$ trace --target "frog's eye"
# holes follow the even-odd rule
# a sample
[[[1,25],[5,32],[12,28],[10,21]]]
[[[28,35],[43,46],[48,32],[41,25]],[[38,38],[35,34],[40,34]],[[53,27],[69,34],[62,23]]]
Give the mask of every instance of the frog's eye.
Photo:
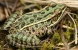
[[[53,8],[56,7],[57,4],[55,2],[51,2],[51,5],[49,5]]]
[[[56,7],[57,4],[52,4],[51,8],[52,6],[52,8]]]

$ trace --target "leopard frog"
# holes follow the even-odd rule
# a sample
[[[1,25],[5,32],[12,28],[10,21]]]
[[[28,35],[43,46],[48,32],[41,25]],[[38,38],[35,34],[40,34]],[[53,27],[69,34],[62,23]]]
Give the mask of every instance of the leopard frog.
[[[20,18],[18,14],[18,13],[13,14],[12,17],[11,17],[6,21],[2,27],[2,29],[6,30],[10,30],[9,31],[10,34],[6,36],[7,38],[7,43],[14,46],[20,47],[20,46],[24,47],[31,46],[37,46],[35,47],[40,46],[44,41],[45,43],[45,38],[46,40],[49,36],[50,38],[52,34],[53,36],[53,32],[56,25],[57,26],[60,21],[61,23],[61,20],[66,16],[63,16],[63,15],[67,9],[67,6],[63,4],[58,4],[54,2],[51,2],[50,4],[41,10],[37,12],[33,12],[24,14],[25,15],[20,15]]]

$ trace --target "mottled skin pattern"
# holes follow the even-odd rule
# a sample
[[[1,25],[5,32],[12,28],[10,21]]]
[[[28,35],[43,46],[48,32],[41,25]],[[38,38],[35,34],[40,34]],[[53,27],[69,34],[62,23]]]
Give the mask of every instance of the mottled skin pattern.
[[[51,27],[47,27],[50,26],[52,24],[54,24],[57,20],[61,14],[61,13],[65,13],[61,11],[66,7],[66,6],[62,4],[57,4],[53,2],[51,2],[50,5],[47,6],[43,9],[38,12],[32,13],[27,13],[23,15],[22,15],[18,18],[16,17],[18,17],[17,13],[16,13],[6,21],[2,28],[3,29],[9,30],[9,33],[11,34],[7,35],[7,43],[11,44],[11,45],[19,47],[22,46],[22,47],[25,46],[23,47],[32,46],[36,46],[36,47],[42,44],[45,40],[45,37],[44,39],[40,39],[43,37],[47,35],[49,38],[49,35],[53,35],[53,29],[51,28],[55,27],[55,25]]]

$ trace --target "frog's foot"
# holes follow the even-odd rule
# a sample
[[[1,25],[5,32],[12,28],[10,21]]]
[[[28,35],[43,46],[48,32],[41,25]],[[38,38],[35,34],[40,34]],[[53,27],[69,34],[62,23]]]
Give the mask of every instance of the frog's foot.
[[[8,44],[19,48],[21,47],[26,48],[39,47],[41,47],[41,40],[34,35],[30,34],[32,35],[27,35],[16,33],[18,34],[11,34],[7,35],[6,39],[7,37],[7,40],[6,40]]]
[[[8,45],[6,43],[3,47],[3,50],[9,50],[10,49]]]

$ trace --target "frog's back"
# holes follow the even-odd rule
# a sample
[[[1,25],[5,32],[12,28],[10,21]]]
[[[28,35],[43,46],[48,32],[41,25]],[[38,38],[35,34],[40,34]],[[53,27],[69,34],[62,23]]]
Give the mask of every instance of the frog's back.
[[[38,12],[34,13],[27,13],[18,18],[15,16],[19,15],[17,14],[16,13],[12,15],[13,16],[9,18],[2,27],[3,29],[7,29],[8,27],[12,27],[16,29],[19,29],[25,26],[26,25],[30,25],[30,24],[38,22],[46,19],[50,17],[50,16],[55,14],[55,11],[60,11],[60,9],[61,9],[65,6],[61,4],[59,4],[59,5],[53,2],[51,4]]]
[[[32,13],[27,13],[22,16],[22,18],[19,18],[16,23],[15,21],[12,26],[17,27],[19,27],[16,29],[19,29],[27,25],[28,25],[39,22],[40,21],[47,20],[45,19],[51,18],[49,17],[53,15],[53,17],[55,13],[55,15],[57,14],[62,10],[60,9],[64,8],[64,5],[60,4],[59,5],[55,3],[51,3],[53,4],[49,6],[47,6],[43,9],[38,12]]]

